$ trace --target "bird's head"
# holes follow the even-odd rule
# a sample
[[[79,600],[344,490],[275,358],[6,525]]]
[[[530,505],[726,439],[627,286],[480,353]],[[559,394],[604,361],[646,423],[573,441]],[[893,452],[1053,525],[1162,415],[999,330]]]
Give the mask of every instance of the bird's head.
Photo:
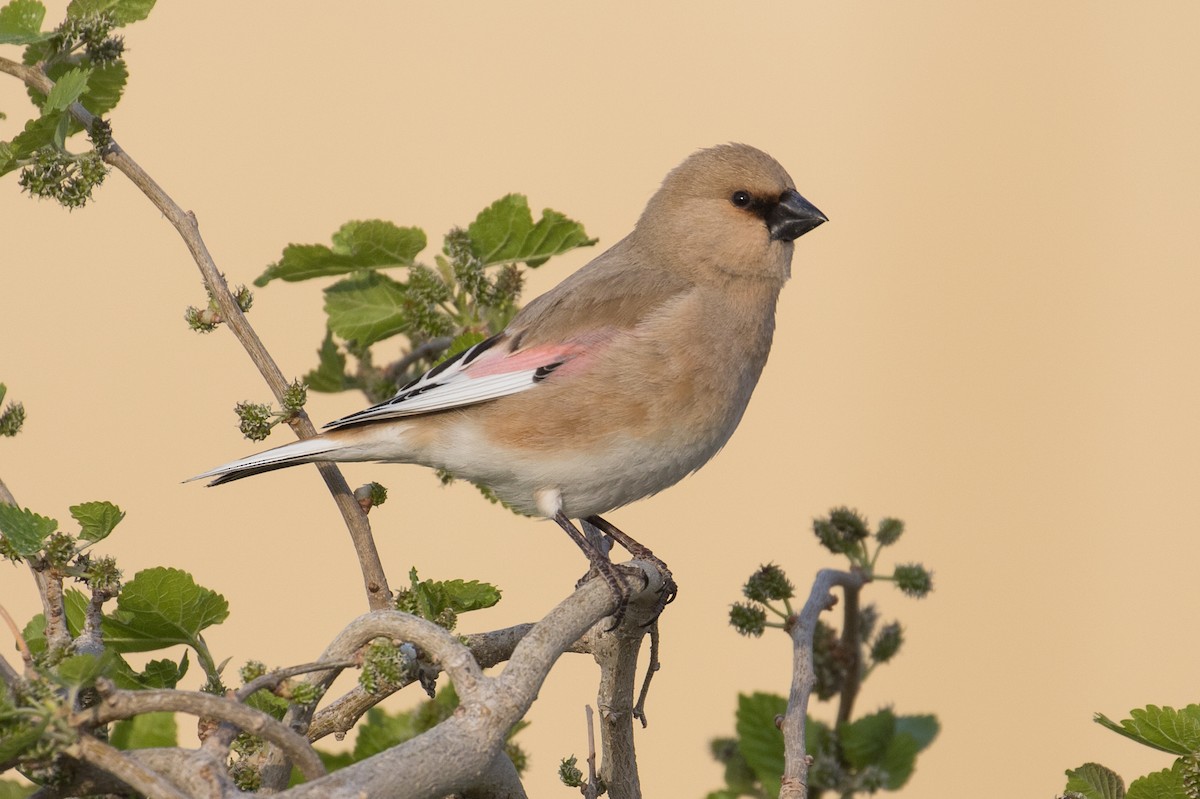
[[[825,215],[798,193],[790,176],[776,160],[760,150],[743,144],[726,144],[696,152],[668,174],[658,192],[651,199],[637,225],[638,236],[656,251],[667,255],[669,268],[685,270],[698,279],[710,273],[784,281],[789,276],[793,240],[828,220]]]

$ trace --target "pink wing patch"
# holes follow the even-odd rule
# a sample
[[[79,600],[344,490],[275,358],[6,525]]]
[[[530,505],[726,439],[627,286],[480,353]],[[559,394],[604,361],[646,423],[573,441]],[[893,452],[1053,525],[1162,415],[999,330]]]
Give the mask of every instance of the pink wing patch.
[[[595,354],[613,338],[615,328],[588,333],[570,341],[510,350],[512,338],[506,333],[501,333],[474,346],[443,362],[400,389],[395,396],[379,404],[326,424],[328,428],[409,416],[471,405],[532,389],[552,374],[562,375],[585,369]]]

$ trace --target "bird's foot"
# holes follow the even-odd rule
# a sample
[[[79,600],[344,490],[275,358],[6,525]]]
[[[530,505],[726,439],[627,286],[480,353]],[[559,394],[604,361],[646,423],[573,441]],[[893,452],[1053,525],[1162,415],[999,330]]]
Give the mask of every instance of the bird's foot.
[[[659,558],[648,548],[598,515],[589,517],[583,522],[596,528],[617,542],[630,553],[633,558],[652,563],[659,571],[664,583],[658,593],[658,599],[650,619],[645,626],[649,626],[655,622],[664,610],[666,605],[671,603],[677,597],[678,587],[673,578],[672,572],[664,561]]]

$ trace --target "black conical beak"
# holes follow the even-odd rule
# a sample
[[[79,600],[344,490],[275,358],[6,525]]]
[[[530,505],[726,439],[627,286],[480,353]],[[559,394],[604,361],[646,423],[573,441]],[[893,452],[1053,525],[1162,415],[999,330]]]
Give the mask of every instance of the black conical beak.
[[[766,215],[766,223],[772,240],[792,241],[829,220],[823,213],[792,188],[780,195],[779,199]]]

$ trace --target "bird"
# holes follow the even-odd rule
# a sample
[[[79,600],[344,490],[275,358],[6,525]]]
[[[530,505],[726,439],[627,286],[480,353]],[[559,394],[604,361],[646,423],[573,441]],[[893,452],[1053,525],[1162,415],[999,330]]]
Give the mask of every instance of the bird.
[[[388,400],[328,423],[321,434],[224,464],[194,477],[219,485],[260,473],[316,461],[368,461],[418,464],[439,469],[487,488],[506,505],[523,514],[553,519],[578,545],[618,598],[615,626],[624,613],[626,595],[595,529],[664,570],[668,603],[677,590],[667,566],[647,548],[601,516],[666,489],[705,465],[727,443],[743,416],[771,349],[778,296],[790,276],[794,240],[827,221],[827,217],[797,191],[793,180],[775,158],[752,146],[733,142],[696,151],[668,173],[628,235],[546,293],[527,303],[502,331],[450,357],[406,385]],[[592,535],[581,533],[572,520],[580,520]]]

